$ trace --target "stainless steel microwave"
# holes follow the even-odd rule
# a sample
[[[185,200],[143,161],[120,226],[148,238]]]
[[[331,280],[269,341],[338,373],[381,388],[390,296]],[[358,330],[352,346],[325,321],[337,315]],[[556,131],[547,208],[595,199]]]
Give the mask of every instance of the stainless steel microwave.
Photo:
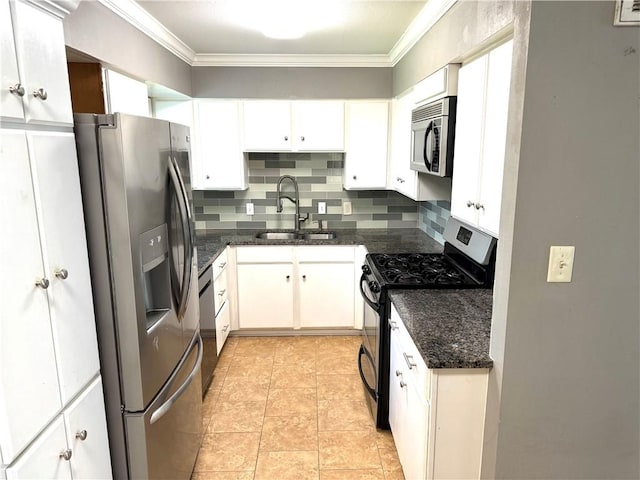
[[[418,107],[412,111],[412,154],[410,168],[417,171],[441,177],[448,177],[452,175],[453,167],[453,157],[457,96],[448,96],[434,102]]]

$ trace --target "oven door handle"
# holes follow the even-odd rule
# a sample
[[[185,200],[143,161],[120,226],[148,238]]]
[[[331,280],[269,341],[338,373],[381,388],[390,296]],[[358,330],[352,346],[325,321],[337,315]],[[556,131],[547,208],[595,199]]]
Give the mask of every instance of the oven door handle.
[[[364,290],[363,285],[363,284],[366,280],[366,274],[362,274],[359,286],[361,294],[365,302],[379,315],[380,313],[380,305],[368,298],[368,297]]]
[[[377,402],[378,398],[377,392],[369,385],[364,375],[362,368],[362,356],[366,354],[372,364],[374,362],[371,360],[369,352],[365,348],[361,343],[358,358],[358,368],[361,379],[365,388],[371,397]]]

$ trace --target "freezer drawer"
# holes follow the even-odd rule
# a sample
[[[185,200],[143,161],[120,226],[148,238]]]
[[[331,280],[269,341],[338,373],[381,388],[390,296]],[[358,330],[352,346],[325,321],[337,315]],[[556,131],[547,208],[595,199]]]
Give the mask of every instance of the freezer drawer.
[[[147,478],[173,480],[188,480],[191,476],[201,439],[202,419],[202,393],[200,369],[202,358],[202,342],[198,333],[184,360],[159,394],[144,412],[124,414],[126,433],[126,440],[129,447],[128,456],[131,479]]]

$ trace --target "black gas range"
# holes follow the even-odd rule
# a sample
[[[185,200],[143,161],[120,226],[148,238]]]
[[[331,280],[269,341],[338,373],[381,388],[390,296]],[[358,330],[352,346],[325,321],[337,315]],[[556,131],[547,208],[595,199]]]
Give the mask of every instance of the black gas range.
[[[493,284],[495,261],[496,239],[489,235],[452,217],[447,223],[444,234],[445,242],[443,253],[373,253],[366,255],[360,282],[360,289],[365,305],[364,323],[358,365],[371,412],[378,428],[388,428],[388,402],[390,331],[388,322],[392,306],[387,293],[392,289],[450,289],[491,288]]]

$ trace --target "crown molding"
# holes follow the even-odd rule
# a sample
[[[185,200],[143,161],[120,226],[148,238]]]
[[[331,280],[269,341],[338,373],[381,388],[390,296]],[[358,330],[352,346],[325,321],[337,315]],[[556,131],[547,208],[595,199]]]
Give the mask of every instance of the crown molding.
[[[26,2],[37,8],[42,10],[59,18],[63,18],[77,9],[80,0],[26,0]]]
[[[103,5],[126,21],[176,56],[190,65],[192,65],[195,55],[194,51],[145,10],[132,0],[97,0]]]
[[[424,7],[388,54],[370,55],[323,55],[319,54],[299,55],[255,54],[222,54],[196,53],[188,46],[133,0],[97,0],[103,5],[182,60],[192,66],[219,66],[292,67],[394,67],[402,58],[443,15],[455,4],[457,0],[428,0]]]
[[[387,55],[339,55],[305,54],[292,55],[278,54],[206,54],[196,54],[192,66],[227,66],[250,67],[385,67],[390,68],[392,66]]]
[[[424,7],[409,26],[405,32],[394,46],[389,53],[389,60],[392,66],[395,66],[404,56],[432,27],[458,0],[428,0]]]

